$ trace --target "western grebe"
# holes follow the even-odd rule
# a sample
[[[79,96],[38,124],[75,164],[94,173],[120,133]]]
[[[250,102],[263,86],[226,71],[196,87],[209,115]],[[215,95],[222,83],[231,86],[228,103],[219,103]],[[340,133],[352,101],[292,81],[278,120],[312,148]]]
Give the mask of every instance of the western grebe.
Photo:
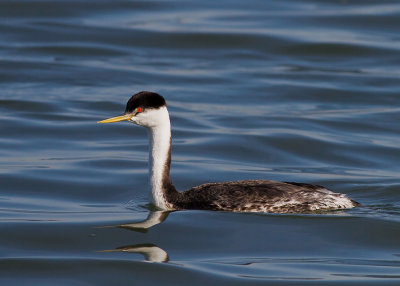
[[[170,119],[165,99],[157,93],[143,91],[134,95],[128,100],[125,111],[122,115],[99,121],[99,123],[108,123],[122,121],[128,121],[147,128],[150,136],[149,162],[152,203],[157,207],[164,210],[183,210],[187,209],[210,210],[240,212],[296,213],[305,213],[352,208],[360,204],[350,199],[346,195],[333,192],[321,186],[302,183],[272,181],[268,180],[249,180],[203,184],[183,192],[178,192],[174,186],[170,177],[171,153],[171,130]]]

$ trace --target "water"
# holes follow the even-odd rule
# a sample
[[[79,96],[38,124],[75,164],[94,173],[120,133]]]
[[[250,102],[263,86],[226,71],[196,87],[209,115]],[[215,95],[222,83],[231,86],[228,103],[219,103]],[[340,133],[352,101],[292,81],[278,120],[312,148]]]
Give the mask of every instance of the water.
[[[400,135],[400,56],[400,4],[396,1],[128,1],[98,1],[86,2],[68,1],[1,1],[0,6],[0,183],[0,285],[174,285],[178,284],[203,285],[322,285],[329,284],[380,285],[400,285]],[[347,211],[316,215],[280,215],[185,211],[166,214],[149,212],[147,175],[147,139],[145,130],[126,123],[96,124],[98,120],[121,114],[130,95],[141,90],[155,91],[165,96],[169,105],[173,130],[173,153],[172,176],[179,190],[206,182],[258,178],[316,183],[347,194],[365,206]],[[150,214],[147,230],[137,227]]]

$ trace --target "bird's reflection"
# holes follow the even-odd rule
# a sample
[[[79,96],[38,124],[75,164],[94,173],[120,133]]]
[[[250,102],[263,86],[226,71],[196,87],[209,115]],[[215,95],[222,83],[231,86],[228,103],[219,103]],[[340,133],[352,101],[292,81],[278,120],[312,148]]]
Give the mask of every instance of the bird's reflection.
[[[138,222],[131,223],[118,225],[116,226],[118,227],[127,229],[140,232],[145,232],[149,229],[155,225],[159,224],[166,220],[170,212],[164,211],[151,211],[145,220]]]
[[[167,252],[156,245],[154,244],[135,244],[137,245],[132,245],[119,247],[113,250],[105,250],[101,252],[120,252],[137,253],[142,254],[145,258],[146,261],[151,262],[167,262],[169,261],[169,257]]]
[[[164,250],[156,245],[151,243],[147,243],[143,244],[138,244],[126,246],[122,246],[115,249],[109,250],[104,250],[100,252],[119,252],[138,253],[144,255],[146,261],[151,262],[168,262],[169,258],[168,253]],[[154,226],[161,223],[166,220],[170,212],[164,211],[151,211],[145,220],[138,222],[131,223],[112,226],[115,227],[122,228],[144,233],[149,229]]]

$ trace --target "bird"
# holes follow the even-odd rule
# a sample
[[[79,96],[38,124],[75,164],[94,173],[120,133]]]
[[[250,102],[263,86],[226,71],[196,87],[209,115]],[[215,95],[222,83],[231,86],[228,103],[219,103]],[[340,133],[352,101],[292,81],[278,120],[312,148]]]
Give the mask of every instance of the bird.
[[[147,128],[149,136],[149,175],[151,190],[151,203],[158,209],[167,211],[188,210],[204,210],[240,212],[277,213],[283,214],[312,213],[348,209],[361,205],[343,194],[333,192],[322,186],[305,183],[283,182],[262,179],[207,183],[193,187],[185,191],[178,191],[175,187],[170,176],[172,139],[170,117],[164,97],[154,92],[142,91],[133,95],[127,102],[125,112],[121,115],[103,120],[97,123],[108,123],[126,121]]]

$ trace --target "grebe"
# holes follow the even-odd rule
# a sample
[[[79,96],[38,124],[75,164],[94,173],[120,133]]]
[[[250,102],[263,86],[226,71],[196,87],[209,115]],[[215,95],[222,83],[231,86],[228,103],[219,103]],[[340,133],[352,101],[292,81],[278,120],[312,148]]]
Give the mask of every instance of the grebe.
[[[149,132],[150,140],[149,161],[152,202],[157,208],[164,210],[184,210],[188,209],[245,212],[292,213],[308,213],[351,208],[360,205],[343,194],[335,193],[321,186],[302,183],[286,182],[280,182],[268,180],[248,180],[214,183],[206,183],[183,192],[178,192],[174,186],[170,177],[171,153],[171,128],[169,115],[165,99],[157,93],[143,91],[134,95],[128,100],[125,111],[122,115],[99,121],[99,123],[106,123],[122,121],[128,121],[138,125],[146,127]]]

